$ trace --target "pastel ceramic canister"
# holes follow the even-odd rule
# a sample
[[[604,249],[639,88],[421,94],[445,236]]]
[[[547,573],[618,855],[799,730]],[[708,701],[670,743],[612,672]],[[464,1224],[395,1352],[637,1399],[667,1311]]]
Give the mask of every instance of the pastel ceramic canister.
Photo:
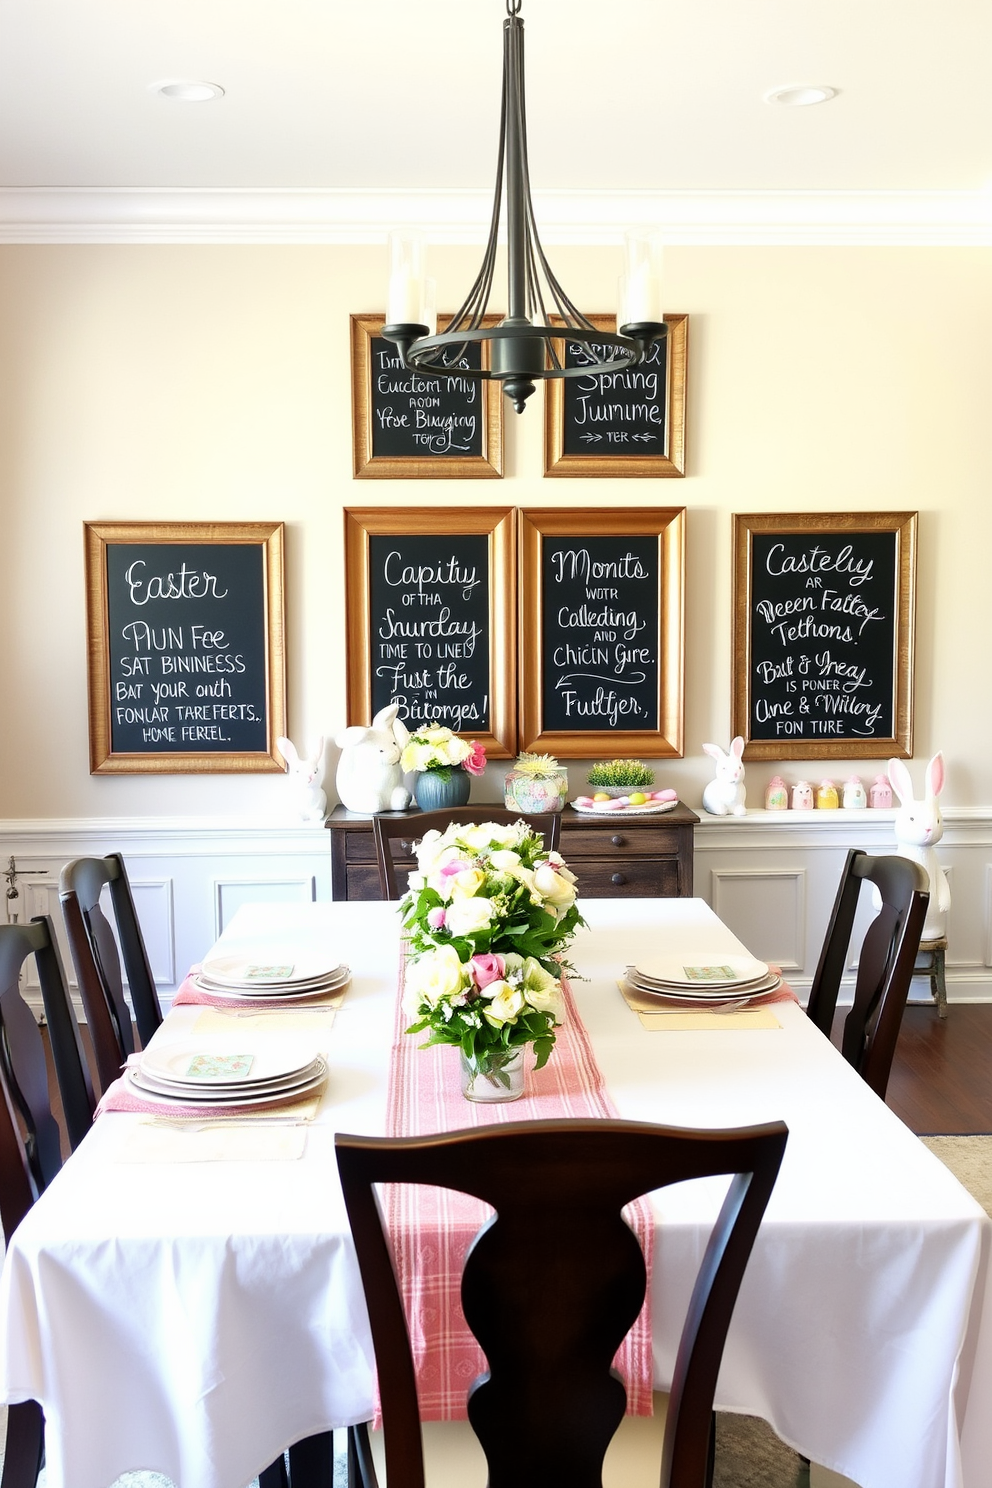
[[[869,797],[869,804],[872,809],[891,809],[893,805],[893,797],[891,785],[887,776],[879,774],[870,788]]]
[[[816,809],[837,809],[839,805],[838,791],[834,782],[825,778],[820,784],[816,792]]]
[[[766,787],[764,804],[766,810],[787,810],[789,804],[788,789],[784,780],[781,776],[776,776],[771,779]]]
[[[867,805],[867,798],[865,788],[859,776],[852,776],[845,781],[843,788],[843,808],[848,809],[865,809]]]
[[[792,796],[792,810],[812,810],[814,806],[813,791],[811,784],[807,781],[800,781],[793,787]]]

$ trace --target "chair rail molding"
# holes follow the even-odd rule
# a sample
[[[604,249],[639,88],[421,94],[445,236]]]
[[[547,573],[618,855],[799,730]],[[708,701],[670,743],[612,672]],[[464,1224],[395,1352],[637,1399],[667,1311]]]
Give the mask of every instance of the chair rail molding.
[[[51,912],[59,925],[58,878],[63,863],[76,856],[122,851],[134,879],[146,887],[138,907],[148,941],[157,947],[156,976],[172,971],[171,984],[158,984],[165,1005],[190,965],[203,956],[236,903],[286,897],[323,900],[332,898],[330,835],[321,823],[222,817],[6,819],[0,822],[0,857],[23,872],[18,899],[7,902],[7,915]],[[703,816],[695,830],[695,893],[710,903],[752,952],[785,968],[791,984],[802,998],[808,990],[847,851],[854,846],[876,855],[895,852],[894,811],[844,811],[796,812],[749,811],[741,818]],[[937,851],[953,887],[948,923],[947,985],[949,1001],[992,1002],[992,806],[945,809],[944,834]],[[850,967],[841,995],[850,998],[860,940],[870,911],[855,926]],[[912,1000],[928,1000],[929,984],[922,977],[913,985]]]

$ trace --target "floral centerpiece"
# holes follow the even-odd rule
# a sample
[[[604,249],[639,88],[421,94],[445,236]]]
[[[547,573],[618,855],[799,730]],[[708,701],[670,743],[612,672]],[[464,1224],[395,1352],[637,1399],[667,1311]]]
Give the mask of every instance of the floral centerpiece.
[[[401,767],[406,772],[418,772],[414,794],[422,810],[431,810],[446,806],[466,804],[470,790],[469,776],[483,774],[486,763],[485,747],[475,741],[468,742],[448,728],[435,722],[426,726],[410,737],[402,752]]]
[[[562,1014],[562,952],[583,922],[576,905],[575,878],[557,852],[547,852],[542,836],[522,822],[506,825],[451,825],[442,833],[429,831],[416,849],[418,866],[400,906],[409,949],[403,1006],[412,1021],[408,1033],[430,1031],[424,1047],[445,1043],[459,1047],[466,1079],[474,1082],[473,1099],[508,1099],[523,1091],[513,1080],[525,1045],[534,1045],[535,1069],[543,1066],[551,1055]]]

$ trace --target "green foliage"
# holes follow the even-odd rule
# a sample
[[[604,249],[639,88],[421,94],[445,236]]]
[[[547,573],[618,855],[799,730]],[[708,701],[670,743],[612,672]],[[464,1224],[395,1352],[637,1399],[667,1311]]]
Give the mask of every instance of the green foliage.
[[[624,788],[635,789],[649,787],[654,783],[654,772],[640,760],[624,758],[617,758],[613,760],[598,762],[591,767],[587,778],[590,785],[603,789],[614,788]]]

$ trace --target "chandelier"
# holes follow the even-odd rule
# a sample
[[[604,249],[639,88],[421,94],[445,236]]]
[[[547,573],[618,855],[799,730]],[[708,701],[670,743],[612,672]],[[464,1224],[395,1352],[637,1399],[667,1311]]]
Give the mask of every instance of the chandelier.
[[[467,296],[442,333],[434,334],[426,321],[424,280],[409,242],[394,254],[387,321],[380,335],[396,345],[406,370],[439,372],[458,363],[458,376],[500,381],[518,414],[522,411],[538,380],[610,373],[638,364],[668,332],[653,303],[657,287],[652,281],[647,245],[629,239],[625,300],[618,312],[618,334],[601,331],[573,304],[552,271],[540,242],[530,193],[524,84],[524,39],[519,0],[506,0],[499,155],[491,220],[482,266]],[[506,198],[508,313],[497,325],[484,325],[492,286],[505,182]],[[564,337],[586,344],[593,359],[576,368],[564,366],[554,344]],[[467,368],[460,363],[469,344],[491,342],[489,367]]]

